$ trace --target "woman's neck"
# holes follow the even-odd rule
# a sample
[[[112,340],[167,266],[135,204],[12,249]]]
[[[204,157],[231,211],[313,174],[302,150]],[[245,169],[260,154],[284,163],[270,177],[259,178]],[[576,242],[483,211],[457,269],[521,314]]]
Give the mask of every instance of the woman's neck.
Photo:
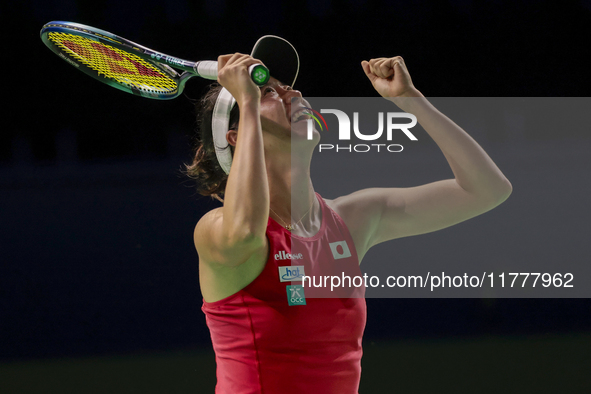
[[[282,225],[291,225],[295,227],[298,232],[315,229],[321,215],[310,176],[309,165],[296,165],[296,163],[283,163],[283,165],[277,165],[275,161],[274,165],[267,166],[267,173],[269,181],[271,216]]]

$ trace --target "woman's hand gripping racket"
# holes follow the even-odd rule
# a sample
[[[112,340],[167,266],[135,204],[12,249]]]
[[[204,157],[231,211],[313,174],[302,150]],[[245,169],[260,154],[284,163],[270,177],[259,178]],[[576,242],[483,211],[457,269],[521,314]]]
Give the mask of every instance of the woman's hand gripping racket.
[[[69,22],[53,21],[44,25],[40,33],[42,41],[58,56],[85,73],[111,86],[129,93],[153,99],[173,99],[181,94],[188,79],[195,76],[217,81],[218,61],[203,61],[193,62],[177,58],[152,50],[108,32],[85,25]],[[261,64],[254,64],[249,67],[249,72],[255,84],[262,86],[269,80],[270,75],[268,69]],[[174,68],[183,70],[181,75]]]

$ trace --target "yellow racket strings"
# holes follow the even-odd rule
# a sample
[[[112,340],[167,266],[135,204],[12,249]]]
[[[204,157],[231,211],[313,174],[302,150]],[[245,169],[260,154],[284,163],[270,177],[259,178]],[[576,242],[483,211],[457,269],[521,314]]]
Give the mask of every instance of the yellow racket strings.
[[[81,36],[58,32],[50,32],[47,37],[72,58],[96,71],[100,75],[124,85],[142,90],[154,91],[166,94],[175,94],[178,87],[176,81],[148,62],[133,54]]]

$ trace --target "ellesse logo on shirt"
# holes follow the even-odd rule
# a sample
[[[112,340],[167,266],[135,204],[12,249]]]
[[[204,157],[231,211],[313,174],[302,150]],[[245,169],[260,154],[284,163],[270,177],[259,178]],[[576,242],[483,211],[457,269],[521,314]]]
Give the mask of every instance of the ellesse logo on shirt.
[[[284,251],[280,251],[279,253],[275,254],[275,260],[296,260],[303,259],[303,254],[301,253],[295,254],[287,253]]]
[[[329,243],[330,248],[334,259],[341,259],[351,257],[351,253],[346,241],[342,240],[344,241],[340,241]]]

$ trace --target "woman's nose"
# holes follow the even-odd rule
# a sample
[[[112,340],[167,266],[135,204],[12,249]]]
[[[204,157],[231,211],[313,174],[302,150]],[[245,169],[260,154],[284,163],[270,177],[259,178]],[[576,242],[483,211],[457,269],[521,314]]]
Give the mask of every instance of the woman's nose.
[[[289,102],[293,98],[302,98],[302,95],[300,91],[289,88],[290,89],[284,89],[284,91],[282,94],[284,101]]]

